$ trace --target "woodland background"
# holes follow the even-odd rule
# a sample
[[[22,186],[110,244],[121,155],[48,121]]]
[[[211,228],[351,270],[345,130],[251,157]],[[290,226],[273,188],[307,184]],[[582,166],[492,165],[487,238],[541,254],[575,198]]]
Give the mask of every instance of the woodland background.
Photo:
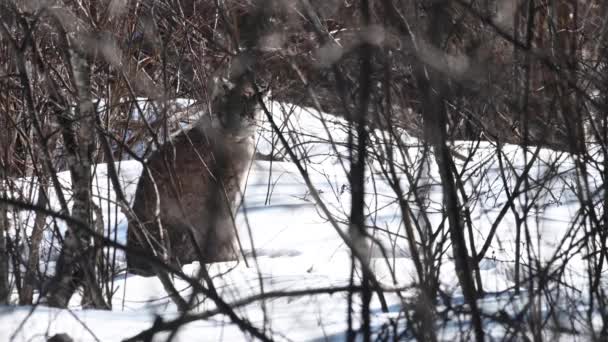
[[[555,272],[568,261],[540,262],[523,249],[533,243],[526,229],[536,205],[535,189],[550,183],[552,178],[532,179],[529,172],[542,147],[571,155],[577,179],[574,189],[582,218],[572,221],[572,232],[585,230],[575,246],[587,264],[587,306],[581,317],[590,321],[590,339],[608,340],[608,300],[604,285],[608,250],[606,246],[608,151],[607,85],[608,3],[597,0],[360,0],[203,0],[5,0],[0,3],[0,304],[33,305],[39,297],[51,306],[65,307],[74,291],[83,288],[83,306],[110,310],[113,277],[121,272],[111,255],[102,253],[104,246],[123,248],[99,226],[91,189],[93,165],[143,157],[181,125],[193,122],[211,101],[211,79],[248,73],[272,92],[272,100],[312,108],[344,119],[349,133],[347,159],[351,198],[346,244],[353,247],[353,263],[362,273],[357,285],[345,290],[361,296],[361,337],[371,339],[369,304],[372,294],[383,292],[356,246],[370,237],[365,205],[367,164],[378,160],[386,164],[385,175],[392,183],[408,231],[405,239],[416,267],[416,280],[412,285],[421,295],[402,306],[412,338],[427,341],[437,340],[434,327],[452,310],[468,314],[477,340],[484,341],[483,315],[475,302],[485,296],[478,267],[505,212],[516,216],[518,249],[513,265],[514,293],[526,288],[532,297],[567,286]],[[471,160],[474,150],[454,151],[454,141],[491,142],[497,158],[502,158],[501,146],[515,143],[531,153],[523,168],[514,173],[514,188],[507,188],[507,199],[484,244],[472,243],[468,205],[478,194],[465,189],[465,172],[458,171],[454,162]],[[512,337],[541,341],[552,312],[536,320],[534,304],[515,317],[491,316],[492,322],[509,327]],[[452,252],[464,300],[460,306],[440,307],[439,268],[447,245]],[[49,216],[67,221],[70,233],[60,239],[60,256],[54,275],[40,273],[41,243],[44,233],[54,229]],[[423,175],[429,163],[438,165],[445,225],[430,228],[423,209],[429,198]],[[423,161],[407,166],[390,157],[405,150],[394,137],[403,130],[422,142]],[[279,138],[270,154],[258,154],[259,159],[305,163],[289,140]],[[200,290],[240,327],[259,339],[272,339],[242,320],[209,288]],[[12,210],[34,210],[34,224],[25,236],[10,219]],[[110,167],[109,173],[119,206],[125,210],[128,204]],[[18,179],[37,178],[36,194],[22,191]],[[67,170],[72,175],[71,189],[62,189],[56,175]],[[150,117],[132,115],[144,102],[154,110]],[[60,210],[51,210],[48,202],[50,190],[58,196]],[[396,171],[407,173],[410,187],[401,189]],[[600,175],[589,185],[590,168]],[[377,138],[376,129],[388,133],[389,138]],[[353,340],[358,332],[349,330],[348,339]],[[507,159],[501,167],[514,169]],[[386,145],[383,155],[375,148]],[[513,204],[524,198],[522,207]]]

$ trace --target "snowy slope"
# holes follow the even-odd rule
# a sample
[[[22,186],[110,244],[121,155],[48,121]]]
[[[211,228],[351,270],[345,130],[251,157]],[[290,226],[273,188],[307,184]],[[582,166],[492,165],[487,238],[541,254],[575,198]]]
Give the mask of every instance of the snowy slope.
[[[244,202],[236,220],[247,261],[212,264],[210,271],[223,298],[230,303],[257,294],[348,285],[350,273],[350,254],[333,227],[319,210],[295,165],[288,160],[281,162],[256,161],[250,170]],[[45,335],[65,332],[80,341],[114,341],[130,337],[151,326],[156,314],[168,319],[179,314],[157,279],[122,274],[115,281],[116,290],[111,312],[80,309],[78,295],[72,301],[72,310],[59,310],[42,307],[0,307],[0,341],[43,341]],[[344,123],[332,117],[295,108],[284,129],[297,132],[292,138],[299,156],[305,159],[310,179],[338,222],[346,222],[350,205],[347,174],[335,153],[347,156],[345,146],[332,147],[327,141],[345,143],[347,135]],[[346,324],[347,295],[342,293],[273,298],[240,307],[235,310],[258,327],[266,329],[278,340],[343,340]],[[371,249],[371,264],[380,282],[390,288],[411,286],[416,279],[404,236],[399,208],[391,188],[379,173],[376,165],[366,185],[369,191],[370,223],[399,235],[388,235],[380,231],[376,235],[388,252],[389,260],[382,258],[378,248]],[[536,223],[530,222],[531,231],[539,237],[539,253],[546,259],[555,254],[579,206],[565,187],[575,179],[570,157],[542,149],[540,160],[533,169],[532,174],[557,171],[561,174],[540,199]],[[470,204],[478,248],[483,244],[491,225],[506,198],[492,144],[484,143],[474,155],[474,162],[481,166],[472,175],[465,188],[479,191],[479,198]],[[485,290],[491,292],[503,291],[512,285],[512,261],[514,257],[514,217],[509,213],[500,225],[493,243],[481,265]],[[189,324],[179,331],[176,341],[228,341],[243,340],[245,336],[221,314],[210,319]],[[105,172],[106,164],[97,165],[95,190],[107,229],[116,230],[120,243],[126,240],[126,219],[113,204],[114,197]],[[136,161],[120,162],[121,180],[128,196],[132,198],[142,168]],[[383,314],[375,297],[372,303],[375,330],[401,310],[399,297],[392,293],[386,293],[391,313]],[[442,288],[458,297],[459,290],[449,247],[441,271]],[[268,154],[273,146],[281,148],[266,124],[258,140],[258,150]],[[432,166],[431,211],[440,209],[441,196],[436,167]],[[521,171],[525,160],[521,149],[506,145],[504,153]],[[411,146],[408,157],[416,160],[420,152],[416,141],[404,134],[402,140]],[[578,256],[567,263],[572,277],[585,269]],[[484,301],[484,309],[491,311],[501,308],[501,298],[490,297]],[[449,340],[459,331],[457,326],[446,327],[439,336]],[[201,297],[198,312],[214,308],[213,304]],[[432,224],[438,226],[442,219],[440,212],[430,215]],[[472,146],[460,141],[454,148],[464,153]],[[187,284],[177,279],[175,287],[189,293]],[[274,111],[278,123],[286,122],[275,104]],[[560,158],[559,168],[554,169],[546,164],[556,158]],[[194,274],[198,265],[184,266],[184,271]],[[24,211],[21,220],[31,223],[32,218]],[[488,331],[500,337],[501,330],[489,327]],[[124,255],[118,254],[119,263],[125,265]],[[64,172],[61,176],[67,183],[70,179]],[[402,291],[403,296],[411,295],[411,291]],[[323,125],[320,118],[331,121]]]

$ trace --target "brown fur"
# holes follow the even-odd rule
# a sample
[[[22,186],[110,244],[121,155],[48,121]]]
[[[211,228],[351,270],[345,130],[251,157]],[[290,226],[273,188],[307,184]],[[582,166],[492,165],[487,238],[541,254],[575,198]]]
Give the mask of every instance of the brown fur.
[[[178,266],[195,261],[206,263],[236,259],[237,251],[235,245],[236,229],[233,223],[233,211],[241,190],[241,183],[252,158],[253,150],[253,137],[257,117],[260,113],[252,88],[241,85],[218,97],[213,106],[215,114],[203,118],[191,129],[177,135],[150,156],[138,185],[132,209],[140,222],[129,221],[127,242],[128,249],[135,248],[167,258],[170,264]],[[129,271],[141,274],[151,274],[155,271],[146,260],[128,255],[127,260]],[[155,185],[159,195],[159,214],[156,218],[157,200]]]

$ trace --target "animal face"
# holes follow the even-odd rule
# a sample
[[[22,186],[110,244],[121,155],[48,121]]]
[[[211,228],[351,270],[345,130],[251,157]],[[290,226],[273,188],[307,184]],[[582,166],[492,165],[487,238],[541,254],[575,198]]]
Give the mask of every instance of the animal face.
[[[264,98],[266,91],[257,94],[254,86],[248,81],[243,81],[236,85],[223,80],[221,85],[222,89],[216,95],[214,102],[214,113],[219,121],[224,132],[237,138],[243,138],[253,135],[259,123],[263,116],[263,112],[259,102],[260,96]]]

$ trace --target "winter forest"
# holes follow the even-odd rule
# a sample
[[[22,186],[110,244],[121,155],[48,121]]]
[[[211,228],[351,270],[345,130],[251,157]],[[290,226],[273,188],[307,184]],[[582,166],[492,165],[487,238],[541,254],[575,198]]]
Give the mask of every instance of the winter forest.
[[[598,0],[0,0],[0,341],[608,341],[608,73],[608,2]]]

